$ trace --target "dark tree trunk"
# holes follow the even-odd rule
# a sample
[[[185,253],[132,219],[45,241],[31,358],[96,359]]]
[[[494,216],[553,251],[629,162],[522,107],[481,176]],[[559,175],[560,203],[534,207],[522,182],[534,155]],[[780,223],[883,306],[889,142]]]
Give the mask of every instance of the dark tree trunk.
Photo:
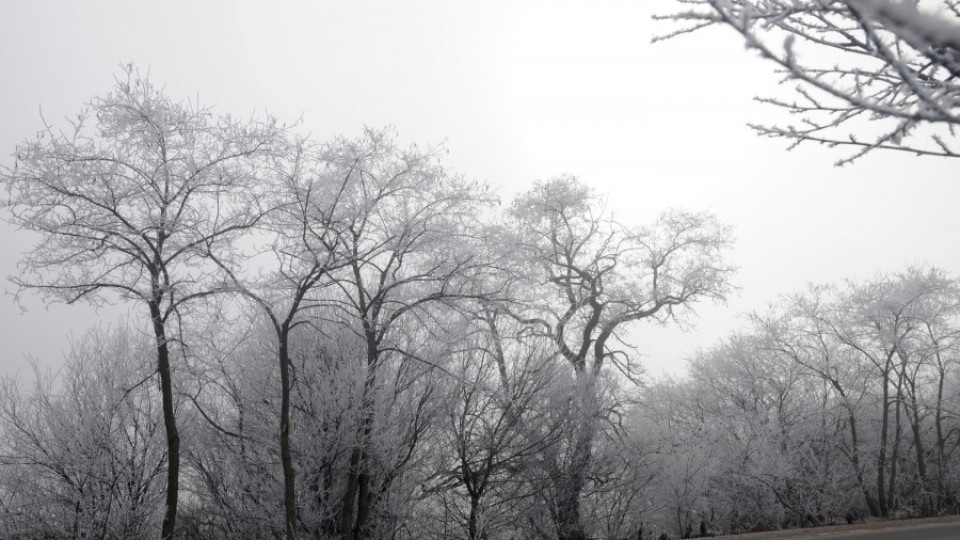
[[[893,445],[891,457],[890,477],[888,491],[888,511],[892,511],[896,510],[896,492],[899,468],[898,465],[900,454],[900,446],[902,435],[902,377],[898,380],[895,410],[895,424]]]
[[[924,454],[924,447],[921,432],[921,422],[918,410],[918,405],[915,392],[911,397],[913,411],[912,414],[911,428],[913,436],[916,453],[916,457],[918,469],[918,474],[923,485],[926,489],[928,482],[927,466]]]
[[[937,402],[935,414],[935,426],[937,437],[937,511],[943,508],[946,497],[946,488],[944,480],[945,471],[946,441],[943,428],[943,405],[944,383],[944,372],[941,368],[938,383]]]
[[[877,480],[877,496],[879,504],[880,517],[886,517],[890,514],[886,495],[886,467],[887,455],[886,455],[889,432],[889,393],[888,374],[885,372],[882,381],[882,399],[881,403],[882,409],[881,423],[880,444],[876,462]]]
[[[354,536],[353,532],[355,513],[355,503],[358,491],[359,477],[359,471],[362,455],[361,449],[358,442],[351,452],[348,471],[347,486],[342,501],[340,525],[340,538],[343,540],[353,540]]]
[[[924,453],[924,446],[922,441],[920,411],[917,396],[917,387],[916,380],[919,369],[919,365],[911,377],[907,376],[908,364],[908,357],[898,350],[898,354],[901,360],[901,387],[905,386],[910,400],[909,406],[904,405],[909,411],[908,419],[910,423],[919,480],[923,491],[927,492],[929,488],[929,481],[927,473],[927,465]],[[927,512],[933,510],[928,495]]]
[[[857,423],[853,408],[850,404],[846,394],[838,381],[834,380],[829,380],[830,384],[835,388],[838,394],[843,400],[844,406],[847,412],[849,428],[851,436],[851,449],[849,456],[856,476],[857,482],[861,489],[869,512],[872,517],[880,517],[880,509],[876,500],[870,491],[865,481],[859,455],[859,435],[857,427]]]
[[[285,327],[281,331],[278,357],[281,380],[280,442],[280,450],[282,467],[284,479],[284,497],[286,540],[296,540],[296,528],[297,512],[295,486],[295,472],[292,459],[290,440],[290,400],[291,386],[289,369],[290,363],[288,344],[289,329]]]
[[[180,438],[176,422],[172,386],[169,348],[166,335],[166,330],[159,302],[151,301],[149,307],[157,348],[157,370],[160,380],[162,408],[167,448],[167,467],[165,499],[165,508],[161,528],[161,540],[172,540],[176,526],[179,485],[180,449]]]
[[[372,432],[375,402],[374,397],[378,355],[378,346],[374,330],[365,323],[365,330],[367,341],[367,377],[365,381],[361,403],[361,413],[363,417],[355,446],[351,453],[346,492],[342,501],[340,537],[344,540],[363,540],[370,511],[370,478],[367,469],[367,448]]]
[[[365,451],[361,457],[361,470],[358,481],[356,522],[354,528],[354,536],[355,540],[362,540],[367,537],[367,526],[371,508],[372,494],[370,485],[371,479],[369,473],[365,466],[367,459]]]
[[[595,435],[597,410],[594,381],[591,375],[581,372],[578,376],[582,383],[579,391],[583,392],[583,409],[580,413],[579,424],[576,434],[569,465],[555,481],[557,497],[557,523],[560,540],[585,540],[587,537],[582,524],[580,509],[580,498],[585,485],[585,479],[592,456],[592,447]]]
[[[852,439],[852,445],[851,460],[854,467],[858,483],[861,487],[868,510],[872,517],[881,517],[881,511],[876,499],[868,488],[864,479],[862,470],[859,459],[858,436],[856,425],[856,420],[850,412],[849,420]]]
[[[480,501],[481,493],[471,492],[469,493],[470,503],[470,509],[468,517],[468,540],[480,540],[483,536],[480,527]]]
[[[370,487],[371,477],[366,469],[368,459],[365,448],[368,443],[372,428],[372,411],[363,421],[364,427],[360,434],[360,438],[356,446],[351,453],[347,484],[347,488],[342,501],[340,528],[340,537],[344,540],[361,540],[366,537],[366,530],[371,509],[372,493]]]
[[[578,436],[575,446],[573,458],[567,470],[563,472],[555,482],[558,500],[557,505],[557,523],[560,540],[586,540],[587,537],[581,522],[580,507],[580,496],[583,490],[586,467],[589,463],[591,453],[592,435]]]

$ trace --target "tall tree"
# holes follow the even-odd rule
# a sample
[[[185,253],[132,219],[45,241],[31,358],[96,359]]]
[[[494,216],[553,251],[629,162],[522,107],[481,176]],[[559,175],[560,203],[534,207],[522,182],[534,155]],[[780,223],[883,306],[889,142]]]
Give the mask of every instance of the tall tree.
[[[957,369],[960,358],[960,292],[960,284],[954,279],[943,279],[940,271],[932,270],[930,275],[939,281],[938,291],[925,304],[919,332],[921,336],[917,344],[918,364],[924,365],[929,376],[919,382],[932,397],[932,404],[926,405],[933,409],[935,454],[933,458],[936,465],[936,492],[935,509],[940,510],[954,498],[954,484],[948,476],[949,468],[949,457],[958,446],[948,444],[947,439],[951,430],[948,426],[947,402],[949,398],[947,390],[948,380]]]
[[[343,171],[339,206],[340,248],[348,264],[334,281],[339,292],[331,301],[336,310],[356,331],[364,344],[366,379],[363,392],[363,418],[357,444],[351,453],[348,477],[341,507],[340,536],[348,540],[366,538],[369,519],[377,496],[374,490],[368,443],[374,422],[374,397],[381,365],[390,359],[416,358],[413,349],[404,345],[404,324],[412,324],[427,332],[431,326],[424,317],[432,306],[482,296],[482,280],[476,279],[486,268],[474,247],[479,246],[479,220],[494,199],[483,186],[449,173],[440,164],[437,151],[398,148],[391,132],[368,130],[356,140],[339,139],[325,146],[324,159],[336,170]]]
[[[630,228],[614,220],[603,208],[603,201],[588,187],[574,177],[561,177],[535,184],[534,188],[516,198],[510,209],[514,230],[515,253],[528,273],[528,297],[523,297],[513,315],[550,340],[572,369],[577,382],[576,401],[581,416],[569,442],[569,455],[553,474],[557,527],[562,540],[580,540],[588,537],[580,513],[580,498],[586,484],[600,412],[597,400],[596,379],[606,364],[615,365],[628,376],[632,376],[629,358],[616,345],[627,325],[644,319],[662,323],[681,319],[693,303],[705,299],[723,300],[730,289],[729,280],[733,270],[723,258],[731,242],[729,229],[710,215],[673,211],[665,213],[649,228]]]
[[[274,333],[278,368],[280,376],[279,445],[284,484],[285,532],[287,540],[294,540],[297,536],[297,513],[296,474],[291,453],[291,336],[297,327],[312,322],[307,312],[318,307],[317,294],[322,285],[330,283],[330,273],[347,265],[350,260],[340,246],[340,237],[344,232],[338,225],[343,213],[338,207],[353,169],[344,170],[323,161],[316,146],[304,139],[292,140],[269,161],[270,187],[270,209],[257,229],[269,237],[269,247],[257,261],[272,270],[262,279],[243,277],[242,269],[230,268],[214,250],[206,253],[228,277],[236,291],[256,304],[266,316]]]
[[[938,287],[936,282],[910,274],[899,276],[882,276],[864,283],[849,283],[847,293],[836,301],[837,311],[832,321],[828,321],[832,332],[840,342],[863,360],[868,369],[872,368],[876,382],[880,385],[880,428],[876,470],[878,499],[880,514],[885,516],[896,509],[896,495],[897,489],[905,384],[909,379],[909,356],[913,353],[911,343],[919,330],[926,298],[932,295]],[[922,455],[918,455],[918,468],[921,476],[925,476]]]
[[[216,266],[205,262],[204,253],[219,252],[223,259],[238,256],[232,246],[237,238],[261,219],[264,210],[258,197],[257,160],[271,151],[279,130],[271,119],[242,121],[218,115],[196,104],[175,101],[128,65],[111,93],[95,99],[70,123],[72,129],[60,132],[48,125],[35,140],[26,141],[17,148],[15,166],[0,171],[0,181],[10,194],[3,203],[13,224],[39,234],[40,241],[21,261],[19,276],[13,281],[23,289],[39,291],[47,300],[71,303],[82,301],[101,302],[117,298],[138,303],[146,309],[154,334],[168,457],[166,481],[166,507],[160,536],[165,540],[173,537],[176,522],[180,471],[180,435],[178,430],[171,361],[177,341],[175,327],[184,306],[222,291]]]

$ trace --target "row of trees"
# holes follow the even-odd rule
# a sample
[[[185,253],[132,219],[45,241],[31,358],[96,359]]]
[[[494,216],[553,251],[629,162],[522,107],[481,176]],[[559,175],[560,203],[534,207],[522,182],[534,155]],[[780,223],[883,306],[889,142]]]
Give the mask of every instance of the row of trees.
[[[550,336],[534,334],[530,324],[488,308],[452,313],[440,306],[427,330],[422,319],[404,329],[404,351],[379,364],[372,383],[363,336],[338,320],[311,316],[290,342],[292,381],[289,451],[295,473],[295,535],[313,538],[557,538],[562,532],[561,510],[575,477],[585,426],[591,426],[593,438],[577,500],[578,522],[586,538],[626,538],[712,534],[957,511],[960,482],[960,281],[934,268],[913,268],[904,273],[836,286],[820,286],[784,299],[769,312],[753,315],[747,328],[692,359],[688,377],[657,382],[638,391],[609,371],[587,380],[560,354]],[[0,424],[4,432],[0,486],[3,535],[12,538],[138,538],[156,534],[162,520],[163,474],[167,459],[149,333],[121,329],[93,332],[76,343],[56,381],[40,372],[28,390],[8,380],[0,392]],[[283,451],[278,441],[282,380],[276,365],[276,336],[272,323],[252,303],[228,322],[213,316],[178,362],[178,422],[185,441],[178,538],[268,538],[286,535]]]
[[[671,509],[678,528],[683,529],[702,521],[719,530],[749,530],[756,527],[804,526],[848,519],[936,514],[957,511],[960,470],[957,465],[960,357],[960,291],[957,279],[933,268],[914,268],[902,273],[838,286],[819,286],[782,300],[774,310],[751,316],[748,328],[695,357],[688,379],[656,384],[646,392],[641,420],[652,431],[665,434],[657,451],[670,453],[676,460],[667,466]]]
[[[269,118],[242,121],[172,99],[128,67],[112,93],[92,101],[67,132],[50,127],[17,149],[15,165],[2,171],[7,219],[40,237],[37,246],[22,259],[17,284],[55,301],[129,302],[141,308],[147,324],[96,333],[76,344],[69,365],[58,378],[39,374],[31,392],[10,381],[1,392],[0,523],[9,538],[392,538],[637,536],[649,476],[623,426],[629,400],[623,383],[639,374],[621,339],[629,325],[644,320],[662,323],[685,317],[692,302],[725,299],[732,270],[724,260],[730,232],[711,215],[671,210],[646,228],[619,223],[604,210],[603,200],[572,176],[538,183],[502,211],[486,187],[445,170],[435,149],[399,148],[389,131],[366,130],[359,138],[316,142]]]
[[[835,518],[848,505],[855,515],[928,514],[956,505],[956,388],[956,278],[932,269],[913,269],[902,274],[840,287],[819,287],[785,300],[773,313],[752,316],[749,329],[695,359],[691,380],[657,387],[676,403],[697,403],[670,420],[701,431],[711,442],[707,456],[725,444],[740,458],[686,483],[677,503],[677,522],[718,511],[719,505],[706,502],[717,494],[765,493],[779,503],[755,506],[748,517],[739,510],[725,517],[732,529],[739,522],[818,522]],[[792,147],[809,142],[851,150],[837,164],[848,164],[875,150],[954,158],[958,156],[953,139],[957,124],[960,58],[960,4],[954,0],[731,0],[676,0],[677,10],[657,17],[668,25],[659,39],[674,38],[715,26],[730,29],[742,35],[748,48],[775,65],[784,82],[796,82],[794,97],[777,96],[758,99],[790,114],[797,122],[750,124],[761,135],[787,139]],[[731,490],[730,478],[754,487],[747,491]],[[693,452],[689,463],[703,464],[701,456]],[[724,421],[737,427],[724,430]]]
[[[918,268],[868,281],[812,288],[751,319],[748,328],[694,358],[688,378],[638,387],[639,367],[624,334],[633,323],[683,321],[696,301],[725,299],[732,270],[724,258],[731,232],[710,215],[671,210],[645,228],[616,222],[592,190],[572,176],[540,182],[502,209],[488,188],[445,170],[438,149],[400,148],[389,131],[366,130],[359,138],[314,142],[269,118],[241,121],[171,99],[129,68],[111,94],[94,100],[65,133],[51,127],[18,148],[16,164],[2,172],[7,219],[39,236],[39,244],[23,258],[18,284],[56,301],[131,302],[147,317],[112,330],[96,330],[77,342],[59,374],[38,373],[29,389],[10,379],[0,389],[0,535],[11,538],[644,538],[664,532],[686,536],[899,515],[927,515],[956,509],[960,471],[955,464],[960,443],[957,279],[937,269]]]

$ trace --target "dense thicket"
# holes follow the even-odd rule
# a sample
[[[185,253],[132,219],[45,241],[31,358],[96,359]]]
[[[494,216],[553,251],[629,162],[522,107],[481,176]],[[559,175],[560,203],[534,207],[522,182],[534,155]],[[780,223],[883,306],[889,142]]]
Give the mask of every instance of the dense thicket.
[[[358,138],[313,142],[269,121],[242,125],[201,112],[194,116],[131,72],[111,96],[95,103],[121,115],[97,114],[94,127],[25,144],[16,165],[1,175],[13,221],[42,235],[43,241],[26,259],[20,285],[69,302],[131,300],[147,304],[149,317],[112,331],[96,330],[75,345],[62,371],[37,375],[31,387],[10,379],[0,386],[0,538],[72,538],[320,539],[645,538],[731,532],[903,514],[931,514],[955,509],[958,483],[958,294],[956,278],[921,267],[868,282],[812,289],[752,318],[749,328],[694,358],[687,378],[643,385],[628,328],[644,321],[665,325],[688,317],[695,302],[726,298],[732,269],[725,259],[731,232],[709,214],[670,210],[646,227],[619,222],[604,207],[604,200],[573,176],[539,182],[502,209],[487,188],[444,169],[438,150],[399,146],[390,131],[365,130]]]

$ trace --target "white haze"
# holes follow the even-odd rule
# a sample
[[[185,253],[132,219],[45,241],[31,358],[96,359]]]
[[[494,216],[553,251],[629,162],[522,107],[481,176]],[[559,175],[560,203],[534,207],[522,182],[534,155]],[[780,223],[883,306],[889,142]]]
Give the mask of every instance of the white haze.
[[[734,282],[743,290],[725,306],[701,305],[695,328],[689,332],[644,326],[632,338],[652,374],[683,372],[685,357],[737,327],[739,313],[762,308],[779,294],[803,288],[806,283],[869,277],[878,271],[897,271],[912,263],[928,263],[959,271],[960,184],[951,162],[899,154],[875,154],[842,169],[832,165],[843,151],[808,145],[787,153],[783,142],[758,138],[744,125],[778,113],[751,100],[753,95],[789,92],[763,60],[746,51],[733,32],[707,31],[666,43],[650,44],[659,27],[649,19],[654,11],[671,7],[663,2],[376,2],[166,2],[149,5],[118,1],[0,3],[0,153],[7,165],[17,143],[42,128],[40,113],[52,124],[79,111],[85,101],[110,89],[119,63],[135,62],[174,96],[188,97],[241,116],[265,109],[291,123],[302,117],[303,128],[319,138],[358,133],[362,126],[395,125],[401,139],[426,145],[445,143],[448,167],[498,186],[505,201],[534,181],[563,173],[576,174],[605,194],[623,221],[645,223],[667,206],[711,210],[736,228],[737,244],[732,257],[741,269]],[[0,367],[4,373],[24,372],[30,354],[46,366],[58,365],[70,331],[80,334],[100,317],[115,319],[124,308],[96,311],[84,306],[53,306],[48,310],[27,293],[24,315],[8,295],[0,303]],[[32,238],[0,224],[0,274],[9,276]]]

